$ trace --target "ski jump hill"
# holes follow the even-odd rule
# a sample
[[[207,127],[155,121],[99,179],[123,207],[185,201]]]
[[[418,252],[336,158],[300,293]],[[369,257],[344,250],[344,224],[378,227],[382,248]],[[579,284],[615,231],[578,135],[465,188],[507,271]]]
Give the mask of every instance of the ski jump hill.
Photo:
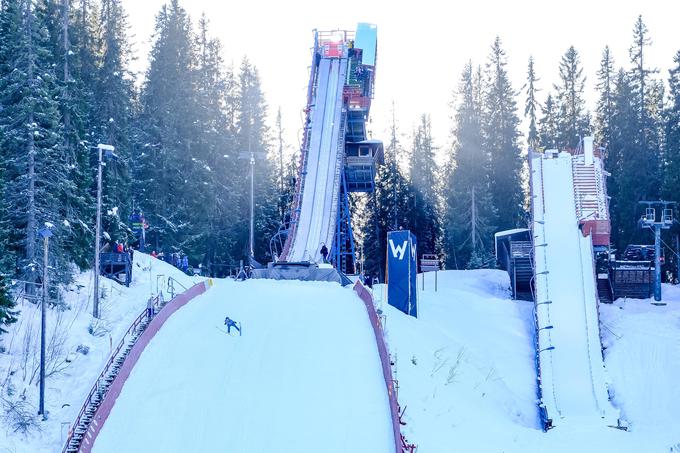
[[[349,192],[373,192],[376,168],[383,160],[383,142],[368,139],[366,127],[372,99],[375,74],[377,43],[376,26],[369,24],[359,24],[355,32],[345,31],[316,32],[315,36],[305,112],[306,116],[295,193],[289,219],[272,239],[270,246],[273,262],[265,269],[256,270],[253,274],[255,278],[263,278],[342,281],[339,275],[355,273],[355,248],[350,216]],[[327,259],[332,265],[324,268],[321,250],[324,244],[329,252]]]
[[[360,23],[356,31],[315,32],[304,136],[293,209],[288,222],[271,241],[274,262],[266,269],[253,270],[253,279],[245,281],[216,281],[210,290],[200,283],[190,296],[169,302],[126,350],[128,357],[117,362],[118,375],[110,378],[102,397],[97,397],[98,408],[81,411],[73,442],[66,445],[64,452],[196,452],[225,451],[254,453],[289,452],[392,452],[414,451],[400,432],[401,420],[389,355],[370,292],[358,282],[353,289],[332,282],[349,283],[344,274],[354,272],[354,246],[349,209],[348,192],[373,190],[375,167],[382,158],[382,143],[365,139],[375,66],[376,26]],[[243,335],[227,331],[223,323],[226,316],[240,322]],[[328,248],[331,264],[320,264],[322,244]]]
[[[548,150],[544,154],[530,152],[534,253],[534,293],[536,319],[537,361],[541,417],[545,429],[566,424],[604,424],[618,427],[618,411],[610,404],[600,338],[597,294],[593,247],[609,244],[609,219],[604,170],[601,158],[593,152],[592,139],[586,139],[583,151],[571,153]]]
[[[395,452],[395,444],[388,397],[375,338],[364,304],[350,288],[344,288],[334,283],[257,280],[243,282],[216,280],[213,287],[174,313],[153,337],[131,371],[94,442],[91,452],[202,452],[219,451],[242,452]],[[222,325],[226,314],[243,325],[243,336],[232,330],[230,336]]]

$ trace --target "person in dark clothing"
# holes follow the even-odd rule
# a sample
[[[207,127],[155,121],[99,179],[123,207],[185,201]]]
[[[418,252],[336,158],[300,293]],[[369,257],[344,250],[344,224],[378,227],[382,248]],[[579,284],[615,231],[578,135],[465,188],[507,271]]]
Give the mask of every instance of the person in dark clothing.
[[[228,317],[226,317],[224,323],[227,327],[228,331],[227,333],[230,334],[230,330],[232,327],[236,329],[239,333],[240,335],[241,331],[241,330],[238,324],[233,320]]]
[[[147,303],[147,315],[148,319],[149,319],[153,318],[154,314],[154,299],[150,297]]]
[[[328,250],[325,244],[322,244],[322,246],[320,250],[320,252],[323,258],[323,262],[326,263],[329,261],[327,259],[328,255]]]

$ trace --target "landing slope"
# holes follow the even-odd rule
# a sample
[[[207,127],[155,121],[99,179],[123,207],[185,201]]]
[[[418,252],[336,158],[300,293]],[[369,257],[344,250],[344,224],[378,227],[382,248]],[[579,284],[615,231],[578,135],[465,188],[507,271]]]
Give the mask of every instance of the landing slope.
[[[546,158],[540,155],[534,159],[533,166],[535,255],[537,312],[539,325],[539,357],[541,369],[543,400],[554,426],[567,422],[582,421],[617,425],[618,414],[608,401],[607,382],[601,353],[591,239],[582,235],[578,227],[574,197],[571,154],[561,152],[557,158]]]
[[[170,318],[145,350],[123,389],[94,446],[96,453],[127,451],[164,452],[211,451],[248,452],[394,452],[388,401],[372,331],[362,303],[351,290],[332,283],[252,280],[247,282],[219,281],[210,291],[181,309]],[[220,330],[226,315],[243,323],[243,336],[230,336]]]

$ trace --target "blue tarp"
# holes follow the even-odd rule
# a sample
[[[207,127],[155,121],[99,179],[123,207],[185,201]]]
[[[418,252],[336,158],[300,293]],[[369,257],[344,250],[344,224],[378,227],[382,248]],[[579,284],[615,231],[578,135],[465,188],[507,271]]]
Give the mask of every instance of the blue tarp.
[[[416,237],[408,230],[395,231],[388,232],[387,238],[388,244],[388,270],[387,274],[388,292],[388,303],[396,308],[409,315],[417,317],[417,286],[416,282],[417,272],[417,266],[416,262],[417,252],[417,244]]]
[[[373,24],[363,23],[359,23],[357,27],[354,47],[363,50],[362,65],[375,66],[376,62],[377,38],[377,26]]]

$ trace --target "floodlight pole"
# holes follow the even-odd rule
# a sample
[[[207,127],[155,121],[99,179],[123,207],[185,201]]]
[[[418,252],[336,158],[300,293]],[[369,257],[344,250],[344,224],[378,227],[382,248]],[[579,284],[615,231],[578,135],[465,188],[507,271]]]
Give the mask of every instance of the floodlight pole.
[[[250,134],[249,137],[249,142],[248,144],[250,156],[250,220],[249,241],[250,257],[253,258],[254,256],[254,179],[255,157],[251,145]]]
[[[43,420],[47,420],[45,409],[45,367],[46,345],[46,310],[48,299],[48,258],[49,238],[52,234],[49,228],[45,227],[38,232],[43,238],[44,251],[43,262],[43,285],[41,313],[41,340],[40,363],[40,377],[39,406],[38,415],[42,415]]]
[[[97,191],[96,228],[95,237],[94,282],[93,309],[93,318],[100,318],[99,282],[100,272],[100,251],[101,229],[101,215],[102,193],[102,180],[103,152],[104,150],[112,152],[116,149],[113,146],[104,144],[97,144],[98,160]]]

